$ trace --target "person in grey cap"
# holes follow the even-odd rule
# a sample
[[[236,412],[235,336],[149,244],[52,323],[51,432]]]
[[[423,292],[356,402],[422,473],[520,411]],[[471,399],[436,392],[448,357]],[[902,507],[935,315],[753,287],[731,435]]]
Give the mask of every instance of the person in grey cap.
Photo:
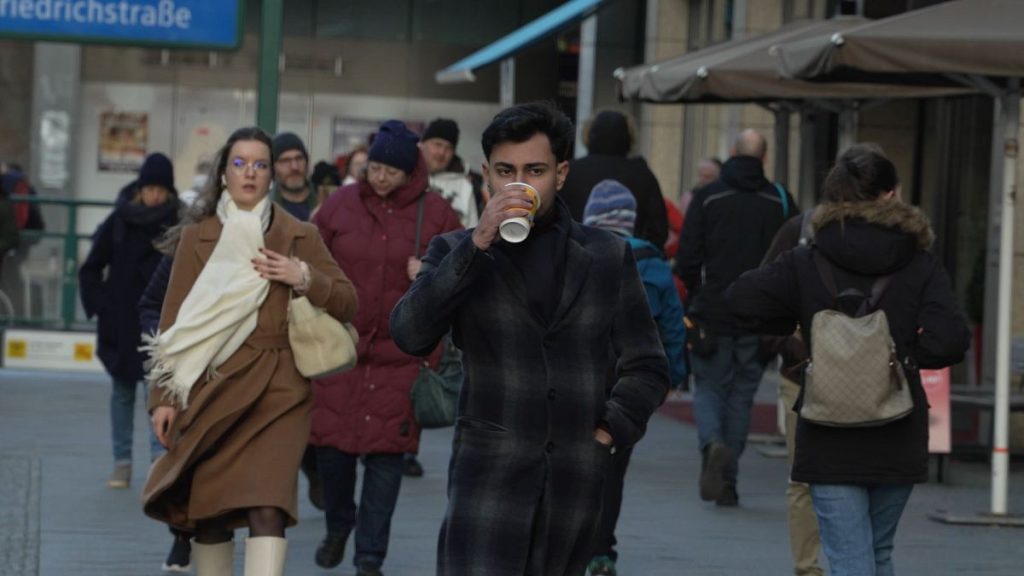
[[[308,153],[302,140],[295,133],[286,132],[276,135],[273,139],[272,153],[274,164],[274,181],[272,191],[272,200],[302,222],[309,221],[312,212],[317,206],[317,197],[308,178]]]

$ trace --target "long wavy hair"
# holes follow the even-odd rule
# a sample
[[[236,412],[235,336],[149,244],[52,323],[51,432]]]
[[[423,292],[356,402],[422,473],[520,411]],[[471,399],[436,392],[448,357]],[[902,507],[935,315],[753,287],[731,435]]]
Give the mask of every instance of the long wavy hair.
[[[227,165],[232,148],[235,143],[242,141],[256,141],[266,144],[268,151],[272,149],[272,137],[264,130],[255,126],[239,128],[232,133],[224,145],[218,150],[207,181],[195,202],[187,209],[179,223],[175,226],[169,229],[157,245],[157,250],[166,255],[173,256],[179,242],[183,228],[215,215],[220,196],[226,189],[223,183]],[[273,180],[273,162],[270,162],[271,180]]]

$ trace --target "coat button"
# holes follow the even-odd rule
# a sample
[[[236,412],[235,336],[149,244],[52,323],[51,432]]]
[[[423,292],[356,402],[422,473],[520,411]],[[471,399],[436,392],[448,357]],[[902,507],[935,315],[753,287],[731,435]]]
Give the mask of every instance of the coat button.
[[[554,388],[550,388],[547,396],[549,400],[553,400],[557,397],[557,393],[555,389]]]
[[[548,442],[545,448],[546,452],[550,454],[554,452],[555,446],[553,442]]]
[[[372,418],[368,415],[365,416],[365,421],[368,421]]]

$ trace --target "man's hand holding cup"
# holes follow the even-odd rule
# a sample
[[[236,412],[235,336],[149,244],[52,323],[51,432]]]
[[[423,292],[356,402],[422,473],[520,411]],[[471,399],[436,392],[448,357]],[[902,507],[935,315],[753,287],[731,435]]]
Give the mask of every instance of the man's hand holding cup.
[[[477,249],[487,250],[499,236],[504,240],[515,243],[526,239],[535,216],[540,206],[540,197],[535,188],[526,183],[514,182],[506,185],[495,194],[487,204],[472,237]]]

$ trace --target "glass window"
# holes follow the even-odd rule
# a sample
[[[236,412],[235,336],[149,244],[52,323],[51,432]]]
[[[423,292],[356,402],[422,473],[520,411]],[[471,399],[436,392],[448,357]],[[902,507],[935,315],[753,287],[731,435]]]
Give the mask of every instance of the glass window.
[[[488,44],[520,27],[519,13],[521,7],[515,2],[481,2],[477,0],[413,0],[412,41],[473,46],[480,46]]]
[[[413,0],[316,0],[316,6],[314,27],[316,36],[342,38],[391,41],[406,41],[410,39],[410,25],[413,8]]]

